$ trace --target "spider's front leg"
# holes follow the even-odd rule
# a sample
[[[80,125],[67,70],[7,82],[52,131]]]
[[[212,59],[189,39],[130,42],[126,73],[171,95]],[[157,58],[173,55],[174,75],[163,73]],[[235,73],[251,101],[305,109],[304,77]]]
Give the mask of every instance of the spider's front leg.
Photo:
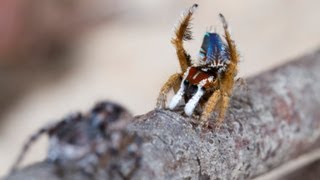
[[[159,94],[158,99],[157,97],[156,109],[163,109],[165,108],[166,98],[167,100],[167,95],[171,88],[172,88],[177,84],[179,83],[181,78],[181,74],[180,73],[176,73],[172,75],[171,75],[169,79],[167,81],[162,87]]]
[[[23,145],[23,147],[18,156],[18,157],[11,168],[11,170],[9,171],[13,172],[18,169],[18,168],[20,164],[23,160],[26,155],[26,154],[30,148],[42,135],[47,134],[51,131],[56,127],[57,127],[57,124],[51,124],[53,125],[49,125],[40,129],[29,138],[27,142]]]
[[[79,120],[80,114],[76,113],[61,121],[45,126],[40,129],[30,137],[24,145],[18,157],[11,168],[11,172],[13,172],[18,169],[18,168],[20,164],[23,160],[31,146],[43,135],[48,134],[46,135],[50,136],[50,134],[56,132],[58,129],[60,127],[67,123],[73,124],[77,122]]]
[[[193,14],[195,10],[198,6],[199,5],[195,4],[193,6],[188,9],[184,12],[175,29],[175,35],[172,39],[171,41],[174,46],[175,47],[179,62],[182,73],[185,73],[187,70],[191,65],[191,61],[190,56],[186,51],[183,46],[183,41],[187,41],[192,39],[192,34],[190,24],[191,19]],[[156,109],[161,109],[165,108],[165,104],[168,92],[173,87],[175,91],[178,89],[176,85],[179,81],[180,83],[181,75],[177,73],[177,74],[172,75],[166,83],[165,83],[160,92],[160,94],[157,100]],[[185,92],[182,90],[175,95],[169,106],[170,109],[174,109],[180,100],[182,96],[181,94]]]

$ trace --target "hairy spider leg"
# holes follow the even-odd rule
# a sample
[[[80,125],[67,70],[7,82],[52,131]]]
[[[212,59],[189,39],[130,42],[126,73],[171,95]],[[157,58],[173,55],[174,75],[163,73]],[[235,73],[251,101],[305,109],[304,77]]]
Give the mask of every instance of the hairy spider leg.
[[[187,41],[192,39],[192,34],[190,24],[191,19],[194,12],[198,6],[199,5],[195,4],[193,6],[188,9],[184,12],[183,13],[175,29],[175,37],[173,37],[171,41],[172,43],[175,47],[177,56],[178,56],[179,62],[182,72],[185,72],[190,65],[191,67],[191,61],[190,56],[186,51],[183,46],[183,41]]]
[[[229,104],[230,96],[226,94],[223,94],[221,98],[221,105],[219,114],[218,118],[215,123],[215,128],[219,129],[222,124],[224,120],[225,114]]]
[[[41,128],[29,138],[27,142],[24,145],[17,159],[13,165],[11,169],[11,172],[14,172],[18,167],[24,158],[26,154],[30,148],[32,144],[36,142],[43,134],[50,134],[51,132],[56,130],[57,128],[66,123],[73,123],[79,120],[78,118],[71,118],[74,117],[78,117],[79,115],[80,114],[75,114],[71,116],[70,117],[56,123],[51,124]]]
[[[190,22],[192,18],[192,16],[195,10],[198,6],[199,5],[195,4],[193,6],[188,9],[183,13],[181,18],[178,23],[177,27],[175,29],[175,37],[173,37],[171,41],[172,43],[175,47],[176,51],[179,61],[180,67],[183,73],[187,70],[190,65],[191,67],[191,61],[190,56],[185,50],[183,46],[183,41],[191,40],[192,39],[192,35],[190,26]],[[179,87],[177,82],[180,82],[180,79],[181,75],[177,73],[173,75],[172,75],[163,86],[160,91],[160,93],[157,100],[156,109],[160,109],[165,107],[166,98],[169,91],[172,87],[173,88],[175,92]]]
[[[219,81],[220,83],[220,98],[221,103],[219,115],[215,125],[216,128],[219,128],[224,120],[224,117],[229,104],[230,97],[232,93],[234,82],[234,77],[236,76],[237,70],[237,65],[239,60],[239,56],[235,46],[234,42],[231,38],[231,37],[228,27],[229,29],[228,24],[225,18],[222,14],[219,14],[221,22],[222,22],[225,33],[225,38],[227,42],[229,48],[230,56],[230,61],[231,61],[228,65],[228,67]],[[209,118],[210,115],[204,115],[211,111],[209,107],[208,106],[208,110],[206,107],[201,118],[204,121]],[[215,104],[210,106],[216,106],[217,102],[218,104],[217,98],[215,101],[214,98],[214,94],[212,95],[213,100],[211,101],[215,103]],[[212,98],[210,97],[209,101]]]
[[[208,120],[210,117],[212,113],[216,107],[217,104],[220,99],[221,95],[221,91],[219,90],[215,90],[217,91],[214,91],[206,103],[203,111],[200,118],[200,124],[205,125],[203,126],[207,126],[208,124]]]
[[[156,108],[159,109],[165,108],[165,104],[167,97],[167,95],[170,89],[174,87],[176,84],[180,82],[181,75],[179,74],[181,73],[176,73],[172,75],[171,75],[167,81],[162,87],[161,89],[158,97],[157,100]]]
[[[231,37],[231,35],[228,24],[225,18],[222,14],[219,14],[220,19],[223,25],[225,36],[225,38],[227,42],[229,48],[230,56],[231,63],[234,63],[234,67],[232,68],[227,68],[234,73],[237,73],[237,66],[239,59],[239,55],[234,42]]]
[[[48,133],[52,128],[52,126],[47,126],[49,127],[44,127],[40,129],[30,137],[26,143],[24,145],[17,159],[13,165],[11,169],[11,172],[14,172],[18,167],[20,163],[21,163],[25,156],[32,144],[44,134]]]
[[[229,49],[230,53],[230,59],[231,63],[229,64],[227,69],[224,75],[222,83],[222,89],[227,92],[224,92],[230,97],[232,92],[234,83],[235,81],[234,79],[237,73],[237,67],[239,60],[239,55],[234,42],[231,37],[231,35],[229,29],[228,24],[225,18],[222,14],[219,14],[225,33],[225,38],[228,44]]]

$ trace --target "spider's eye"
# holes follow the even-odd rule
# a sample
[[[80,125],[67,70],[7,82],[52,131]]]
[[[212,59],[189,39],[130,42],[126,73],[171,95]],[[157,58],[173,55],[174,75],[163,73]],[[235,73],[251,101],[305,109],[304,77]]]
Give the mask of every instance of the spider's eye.
[[[188,86],[189,85],[189,81],[187,80],[186,80],[183,82],[185,86]]]

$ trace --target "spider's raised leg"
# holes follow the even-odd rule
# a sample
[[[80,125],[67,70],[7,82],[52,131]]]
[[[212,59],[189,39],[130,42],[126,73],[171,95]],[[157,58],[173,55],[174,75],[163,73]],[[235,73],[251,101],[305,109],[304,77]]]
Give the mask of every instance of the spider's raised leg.
[[[234,82],[234,77],[235,77],[237,73],[237,69],[239,60],[239,55],[234,42],[231,37],[228,24],[225,18],[222,14],[219,14],[221,22],[222,22],[225,34],[225,38],[227,42],[229,50],[230,58],[230,62],[228,65],[227,71],[224,74],[223,86],[224,90],[229,94],[231,94]]]
[[[200,118],[200,124],[204,126],[208,126],[208,120],[210,117],[220,99],[221,95],[221,91],[219,90],[217,90],[213,92],[213,93],[210,97],[205,105],[205,106]]]
[[[239,55],[234,42],[231,37],[231,35],[228,24],[225,18],[222,14],[219,14],[220,19],[222,23],[224,29],[225,37],[226,40],[228,45],[230,55],[230,59],[233,64],[237,65],[239,60]],[[235,70],[236,72],[236,67]]]
[[[75,122],[80,120],[81,114],[77,113],[71,115],[67,118],[63,119],[63,120],[56,123],[51,124],[41,128],[37,132],[32,135],[24,145],[17,159],[13,165],[11,169],[11,172],[15,171],[18,167],[22,161],[28,151],[33,143],[34,143],[44,134],[48,134],[49,136],[61,127],[68,123],[71,124],[75,123]]]
[[[17,159],[13,165],[11,169],[11,173],[12,172],[16,170],[23,159],[31,146],[37,139],[44,134],[48,133],[52,128],[51,126],[47,126],[49,127],[44,127],[42,128],[32,135],[24,145]]]
[[[192,34],[190,24],[190,22],[192,18],[192,16],[195,10],[198,6],[199,5],[195,4],[194,5],[184,12],[175,30],[175,37],[173,37],[171,41],[175,47],[176,49],[176,51],[179,61],[182,72],[185,72],[187,68],[191,65],[191,61],[190,56],[185,50],[183,46],[183,42],[192,39]]]
[[[239,55],[236,49],[234,42],[231,38],[231,36],[228,28],[228,24],[226,20],[222,14],[219,14],[221,21],[222,22],[225,34],[225,38],[227,42],[230,56],[230,62],[229,62],[226,70],[221,76],[219,82],[219,96],[218,94],[216,98],[214,93],[208,101],[204,111],[201,117],[201,121],[202,121],[206,122],[214,108],[217,103],[220,103],[220,110],[218,118],[215,123],[215,128],[219,128],[224,120],[224,117],[229,104],[229,100],[232,93],[233,88],[234,84],[234,77],[236,76],[237,72],[237,67],[239,59]],[[219,102],[217,101],[220,100]]]
[[[156,108],[159,109],[161,109],[165,108],[165,104],[167,97],[167,95],[171,88],[172,88],[177,84],[180,82],[181,75],[178,73],[171,75],[169,79],[167,81],[162,87],[161,89],[158,97],[157,100]]]

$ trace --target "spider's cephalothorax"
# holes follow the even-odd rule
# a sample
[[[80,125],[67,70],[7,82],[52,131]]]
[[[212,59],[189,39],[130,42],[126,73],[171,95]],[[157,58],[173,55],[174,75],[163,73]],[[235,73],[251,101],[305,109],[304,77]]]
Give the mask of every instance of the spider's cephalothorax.
[[[239,57],[234,43],[230,35],[227,22],[222,14],[219,15],[223,25],[224,31],[224,37],[214,32],[207,32],[205,33],[198,57],[197,61],[191,61],[190,56],[185,50],[182,43],[187,40],[191,40],[190,21],[193,14],[198,5],[196,3],[184,13],[181,20],[178,25],[175,32],[175,36],[172,40],[173,45],[175,46],[182,73],[177,73],[171,76],[161,89],[157,102],[157,108],[165,108],[166,97],[170,89],[173,88],[176,93],[171,100],[168,107],[172,110],[176,108],[179,103],[183,100],[185,101],[184,113],[190,116],[194,113],[195,109],[198,105],[203,108],[200,118],[200,123],[207,126],[208,124],[208,120],[214,110],[219,108],[220,112],[216,123],[216,127],[219,127],[223,121],[226,110],[228,106],[234,83],[234,78],[237,72],[237,66]]]

